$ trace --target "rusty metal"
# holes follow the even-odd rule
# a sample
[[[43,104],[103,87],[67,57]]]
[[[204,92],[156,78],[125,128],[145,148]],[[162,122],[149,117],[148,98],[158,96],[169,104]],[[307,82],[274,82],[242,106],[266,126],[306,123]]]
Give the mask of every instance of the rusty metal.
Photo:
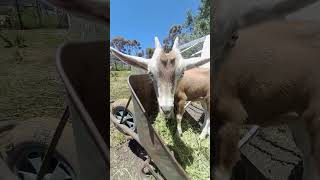
[[[107,65],[105,62],[105,51],[108,46],[108,42],[104,41],[86,41],[84,42],[70,42],[65,44],[58,49],[57,62],[57,68],[67,92],[67,101],[70,111],[75,140],[75,144],[77,149],[77,154],[79,166],[78,178],[81,180],[89,179],[102,180],[109,178],[109,166],[110,168],[109,147],[107,144],[109,138],[109,134],[106,130],[106,126],[107,112],[105,108],[107,105],[107,80],[105,75],[106,73]]]
[[[156,96],[153,87],[152,81],[147,74],[143,74],[139,75],[133,75],[129,76],[128,81],[129,87],[131,91],[134,108],[135,120],[136,118],[137,133],[141,144],[148,154],[152,159],[161,173],[166,179],[170,179],[183,180],[190,179],[186,173],[181,166],[170,152],[170,151],[159,136],[155,131],[151,124],[151,122],[155,119],[158,112],[158,105],[156,101]]]
[[[128,107],[131,101],[132,97],[133,96],[130,96],[127,103],[125,108],[125,112],[129,111],[128,110]],[[121,125],[123,123],[123,119],[125,115],[125,114],[124,112],[121,118],[120,123]]]
[[[54,135],[48,148],[46,152],[41,166],[38,174],[36,180],[42,180],[48,168],[51,158],[56,147],[61,136],[65,126],[69,118],[69,114],[70,115],[68,106],[67,106],[55,131]]]

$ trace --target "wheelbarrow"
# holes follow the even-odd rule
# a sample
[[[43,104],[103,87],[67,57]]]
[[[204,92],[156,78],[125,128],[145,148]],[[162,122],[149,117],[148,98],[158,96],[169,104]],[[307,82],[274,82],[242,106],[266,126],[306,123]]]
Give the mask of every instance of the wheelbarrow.
[[[65,44],[59,48],[57,55],[57,67],[63,83],[66,89],[66,95],[67,105],[60,121],[52,118],[37,118],[18,125],[12,130],[13,142],[13,147],[8,149],[5,159],[6,163],[0,158],[1,179],[8,180],[14,180],[19,178],[30,180],[60,180],[64,179],[77,180],[86,180],[90,179],[101,180],[109,179],[109,149],[107,141],[109,137],[106,124],[107,112],[105,109],[107,100],[107,82],[105,74],[107,67],[105,60],[105,50],[108,46],[106,41],[94,42],[73,42]],[[68,120],[70,115],[72,123],[72,128]]]
[[[180,180],[190,179],[187,174],[176,160],[171,152],[157,133],[152,126],[151,122],[155,119],[158,112],[158,107],[155,93],[153,89],[152,81],[147,74],[142,74],[138,75],[130,75],[128,79],[129,89],[130,87],[134,111],[132,112],[135,120],[135,130],[119,122],[119,121],[110,111],[110,118],[119,129],[126,134],[129,135],[139,143],[146,151],[161,173],[161,175],[154,172],[153,168],[149,163],[150,160],[147,159],[146,166],[155,177],[157,179],[162,179],[162,176],[167,179],[175,179]]]

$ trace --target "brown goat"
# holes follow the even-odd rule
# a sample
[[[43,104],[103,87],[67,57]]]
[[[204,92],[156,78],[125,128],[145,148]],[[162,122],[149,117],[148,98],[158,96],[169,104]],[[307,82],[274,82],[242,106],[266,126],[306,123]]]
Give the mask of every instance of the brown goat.
[[[209,115],[210,109],[210,69],[200,68],[194,68],[184,72],[184,74],[177,86],[175,93],[174,101],[177,108],[176,116],[177,124],[177,133],[181,136],[182,133],[181,124],[182,117],[185,111],[185,105],[186,101],[201,101],[202,106],[205,110],[205,116],[202,131],[200,138],[202,139],[206,137],[206,135],[210,133],[210,119]]]
[[[233,168],[239,158],[239,151],[238,147],[240,126],[244,124],[256,124],[261,126],[265,126],[282,123],[284,122],[279,119],[280,115],[295,111],[301,118],[294,122],[305,124],[306,129],[299,125],[295,125],[299,132],[293,135],[303,134],[305,131],[309,133],[312,154],[316,161],[317,166],[319,167],[320,157],[320,51],[320,26],[307,23],[279,21],[273,21],[250,27],[239,32],[239,38],[235,46],[226,53],[223,61],[215,73],[214,91],[215,95],[213,119],[217,125],[217,163],[215,175],[215,180],[229,179]],[[318,175],[311,175],[307,168],[304,173],[304,179],[319,179]],[[309,157],[308,152],[304,152],[304,160],[306,164],[313,160]]]

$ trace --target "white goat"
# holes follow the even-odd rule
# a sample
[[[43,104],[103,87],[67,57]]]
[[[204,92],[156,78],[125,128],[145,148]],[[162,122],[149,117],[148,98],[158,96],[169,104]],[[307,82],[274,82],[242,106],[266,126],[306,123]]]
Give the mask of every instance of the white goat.
[[[169,53],[165,53],[161,47],[160,42],[156,36],[155,41],[156,47],[153,55],[151,59],[147,59],[140,57],[127,55],[120,52],[113,48],[110,48],[112,53],[121,60],[131,65],[147,70],[150,76],[153,80],[153,83],[160,109],[166,117],[169,117],[173,111],[174,103],[174,99],[178,85],[183,77],[185,71],[202,65],[210,61],[210,57],[206,56],[197,57],[186,59],[182,58],[180,51],[177,47],[178,47],[178,38],[175,39],[172,49]],[[177,126],[178,133],[181,134],[181,118],[183,117],[178,114],[177,121],[178,121]],[[205,137],[208,131],[209,121],[207,121],[207,128],[204,128],[201,137]],[[190,71],[192,75],[196,75],[191,72],[197,72],[195,71]],[[209,87],[209,80],[206,86]],[[187,72],[189,78],[190,73]],[[179,89],[183,89],[180,85]],[[197,87],[197,84],[192,85]]]

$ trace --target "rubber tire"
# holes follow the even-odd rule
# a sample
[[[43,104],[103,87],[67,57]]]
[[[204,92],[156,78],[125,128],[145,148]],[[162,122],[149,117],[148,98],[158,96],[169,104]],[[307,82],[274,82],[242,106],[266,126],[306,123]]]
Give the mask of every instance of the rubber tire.
[[[123,108],[124,110],[128,102],[128,99],[119,99],[117,100],[111,104],[111,113],[114,115],[116,112],[118,108]],[[132,101],[131,101],[128,106],[127,111],[131,113],[134,116],[134,109]],[[118,130],[124,134],[127,134],[121,130],[119,127],[115,125],[115,126]],[[135,118],[133,117],[133,119],[135,126],[135,131],[133,132],[137,132],[137,130],[135,122]]]
[[[23,152],[28,148],[37,146],[35,147],[47,148],[49,145],[54,134],[56,128],[59,122],[59,119],[51,118],[33,118],[22,123],[18,125],[10,132],[11,140],[10,146],[6,152],[6,160],[10,169],[13,170],[17,161]],[[77,161],[77,155],[74,140],[73,132],[71,124],[68,121],[60,138],[54,153],[66,163],[70,166],[76,177],[77,180],[77,174],[79,169]]]

